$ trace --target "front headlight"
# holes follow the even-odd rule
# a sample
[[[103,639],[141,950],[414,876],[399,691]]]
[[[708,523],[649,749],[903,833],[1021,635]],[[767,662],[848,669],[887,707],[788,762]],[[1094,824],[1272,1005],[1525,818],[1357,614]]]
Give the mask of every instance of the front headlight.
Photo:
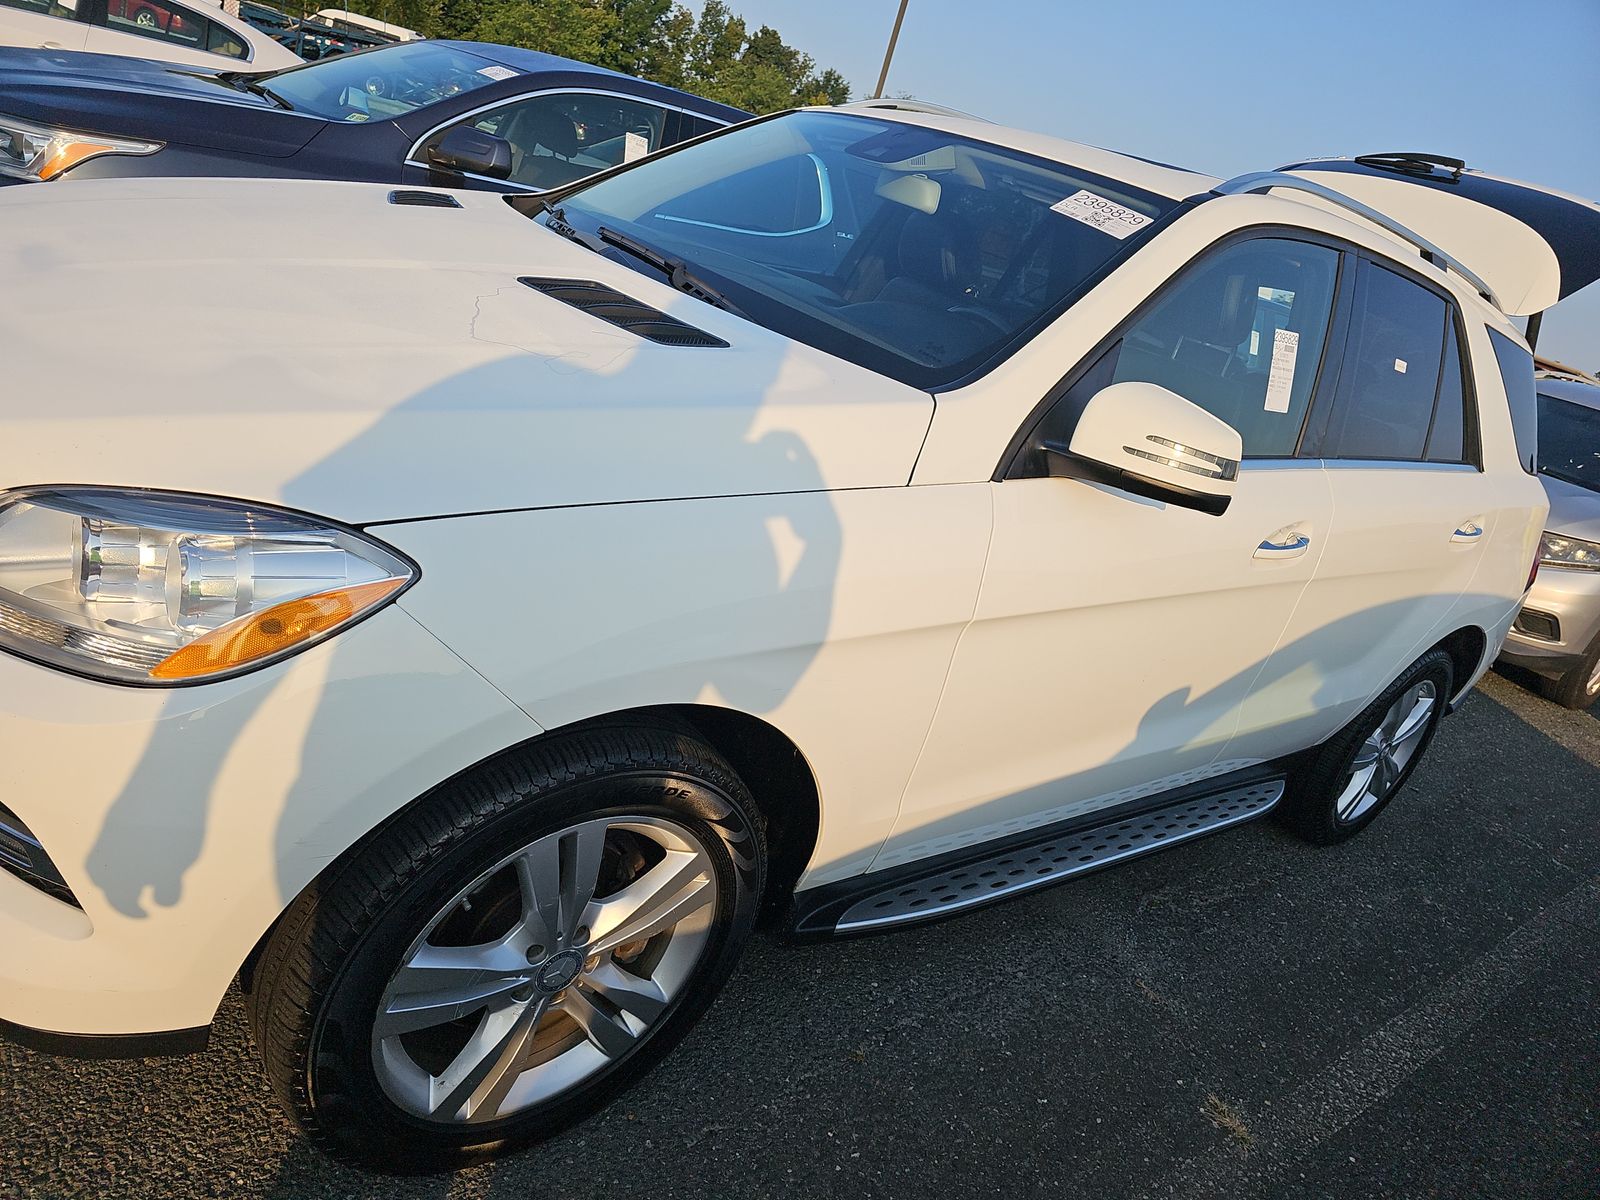
[[[163,143],[110,137],[69,131],[35,124],[0,114],[0,174],[38,181],[50,180],[88,159],[104,154],[148,155],[163,149]]]
[[[1540,551],[1540,564],[1561,568],[1592,570],[1600,571],[1600,544],[1559,535],[1548,531],[1543,534]]]
[[[0,493],[0,649],[110,682],[163,685],[208,681],[266,664],[315,644],[392,599],[417,576],[415,567],[393,550],[358,532],[276,509],[232,501],[155,492],[83,488],[40,488]]]

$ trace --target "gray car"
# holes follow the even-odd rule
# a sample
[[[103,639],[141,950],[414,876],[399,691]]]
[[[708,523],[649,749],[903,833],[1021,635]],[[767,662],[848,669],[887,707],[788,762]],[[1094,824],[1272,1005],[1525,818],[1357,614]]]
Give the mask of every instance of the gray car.
[[[1600,698],[1600,387],[1574,380],[1545,378],[1539,380],[1539,467],[1551,505],[1541,549],[1539,575],[1504,645],[1501,659],[1539,673],[1546,696],[1570,708],[1587,708]]]

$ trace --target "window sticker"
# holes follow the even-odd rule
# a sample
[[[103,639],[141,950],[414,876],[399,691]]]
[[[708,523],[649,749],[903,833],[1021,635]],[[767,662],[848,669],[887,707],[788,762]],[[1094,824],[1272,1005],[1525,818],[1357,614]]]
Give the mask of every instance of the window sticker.
[[[1117,238],[1124,239],[1152,222],[1151,217],[1096,195],[1088,190],[1081,190],[1051,206],[1051,210],[1062,214]]]
[[[632,162],[649,154],[649,144],[647,139],[641,134],[634,132],[625,132],[624,137],[623,162]]]
[[[1274,334],[1272,355],[1265,399],[1265,411],[1285,414],[1289,411],[1298,347],[1299,333],[1284,329],[1277,329]]]
[[[1406,374],[1408,367],[1407,361],[1397,358],[1394,361],[1394,368],[1397,373]]]
[[[500,65],[491,65],[477,70],[478,74],[495,81],[499,81],[516,77],[518,72]]]

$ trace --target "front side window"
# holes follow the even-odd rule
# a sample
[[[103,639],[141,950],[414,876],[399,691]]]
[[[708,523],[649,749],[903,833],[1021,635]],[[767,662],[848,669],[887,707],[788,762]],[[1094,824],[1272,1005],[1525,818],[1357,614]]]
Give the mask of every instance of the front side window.
[[[1537,422],[1538,472],[1600,493],[1600,407],[1592,407],[1540,393],[1537,400],[1538,415]],[[1600,406],[1600,389],[1594,389],[1596,404]]]
[[[1114,353],[1114,366],[1105,384],[1134,381],[1157,383],[1219,417],[1240,433],[1246,457],[1285,457],[1294,455],[1326,342],[1338,272],[1339,253],[1329,247],[1276,238],[1242,241],[1212,254],[1184,274],[1126,330]]]
[[[558,187],[613,166],[645,156],[661,146],[667,113],[663,108],[627,97],[586,93],[558,93],[531,97],[469,119],[476,129],[504,138],[512,147],[511,182],[542,189]]]
[[[322,45],[323,60],[263,76],[259,82],[270,93],[295,110],[338,121],[360,122],[390,119],[505,78],[507,69],[476,55],[448,46],[424,41],[396,44],[351,57],[335,56],[337,49]]]
[[[1507,396],[1519,460],[1524,469],[1531,474],[1537,472],[1538,434],[1538,410],[1533,358],[1531,352],[1495,330],[1489,329],[1489,335]]]
[[[675,150],[562,197],[564,221],[588,241],[605,225],[686,263],[755,322],[913,386],[944,387],[992,362],[1065,307],[1085,284],[1134,245],[1177,203],[1079,169],[948,132],[833,112],[803,111],[748,125]],[[618,254],[618,261],[638,267],[637,259]]]
[[[1358,459],[1420,461],[1425,457],[1443,372],[1449,306],[1442,296],[1384,267],[1364,261],[1357,282],[1350,330],[1344,351],[1337,392],[1322,421],[1307,439],[1306,453],[1332,459]],[[1460,408],[1462,399],[1459,381],[1448,403]]]

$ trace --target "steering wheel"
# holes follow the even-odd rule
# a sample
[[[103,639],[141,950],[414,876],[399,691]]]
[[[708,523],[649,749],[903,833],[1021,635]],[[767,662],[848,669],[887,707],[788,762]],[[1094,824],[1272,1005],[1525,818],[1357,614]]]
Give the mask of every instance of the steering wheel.
[[[364,89],[370,96],[379,97],[385,95],[386,85],[383,78],[375,75],[370,77],[365,81]]]

